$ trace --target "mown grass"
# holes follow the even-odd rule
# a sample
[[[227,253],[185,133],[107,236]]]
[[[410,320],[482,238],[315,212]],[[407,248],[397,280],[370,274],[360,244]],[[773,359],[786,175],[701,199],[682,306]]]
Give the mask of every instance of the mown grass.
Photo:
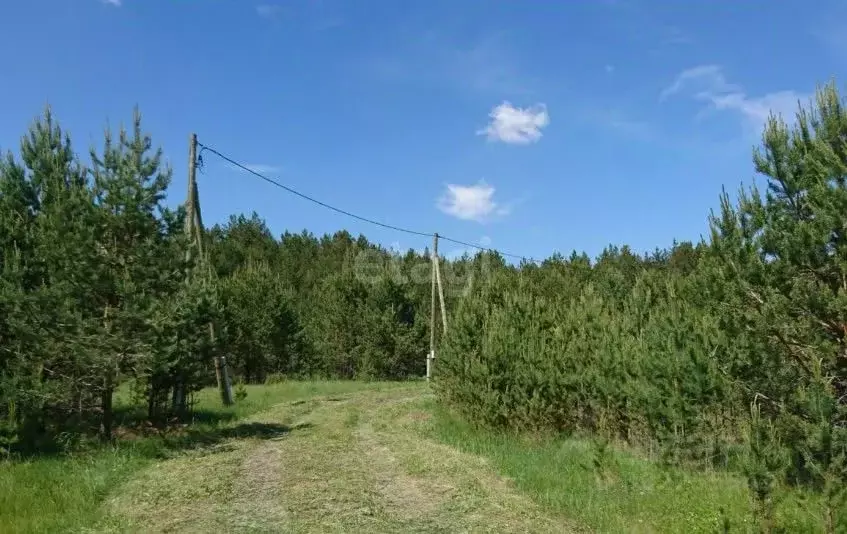
[[[404,383],[377,383],[331,381],[285,382],[269,385],[246,386],[247,397],[231,407],[223,407],[214,387],[196,393],[195,422],[183,431],[148,437],[120,440],[113,446],[82,451],[59,456],[0,461],[0,533],[52,533],[80,531],[98,522],[101,513],[100,506],[104,499],[136,472],[159,458],[177,454],[180,450],[210,443],[238,435],[271,432],[275,429],[258,428],[254,425],[237,425],[239,420],[282,403],[308,399],[316,396],[341,395],[363,390],[382,390],[404,386]],[[137,411],[127,404],[129,397],[124,390],[118,395],[117,404],[122,405],[124,421],[134,420]]]
[[[387,405],[378,409],[417,410],[426,417],[413,417],[414,427],[425,435],[408,436],[407,444],[441,443],[484,459],[491,470],[513,481],[515,491],[525,495],[551,517],[564,517],[575,526],[602,532],[724,532],[751,532],[756,530],[744,478],[728,472],[700,472],[666,467],[621,449],[610,448],[602,455],[595,443],[587,439],[528,440],[517,436],[475,429],[443,409],[428,395],[407,406]],[[311,410],[309,400],[317,396],[331,399],[364,390],[383,391],[410,386],[406,383],[311,382],[290,382],[261,386],[247,386],[247,397],[232,407],[223,408],[214,389],[203,390],[196,395],[196,423],[165,435],[119,441],[115,446],[60,456],[0,462],[0,532],[78,532],[105,523],[103,500],[123,493],[122,485],[161,457],[181,456],[188,449],[207,446],[232,437],[267,437],[289,431],[285,424],[247,422],[243,419],[285,403],[284,413]],[[784,532],[822,532],[820,501],[795,492],[783,491],[778,502],[775,523]],[[326,407],[346,430],[360,428],[359,411],[339,411]],[[286,444],[290,447],[313,438],[322,443],[331,428],[322,428],[313,436],[307,433]],[[407,468],[417,476],[432,475],[432,469],[411,462]],[[442,473],[435,481],[456,485]],[[400,457],[406,454],[405,445],[394,453]],[[125,410],[126,420],[132,420],[132,410]]]
[[[566,518],[546,516],[531,500],[507,484],[481,459],[444,446],[435,440],[421,438],[416,428],[431,417],[418,406],[432,395],[424,383],[386,391],[374,391],[282,404],[249,418],[252,423],[287,426],[292,430],[281,439],[245,439],[160,462],[138,473],[103,505],[110,513],[96,532],[147,532],[426,533],[442,532],[555,533],[574,531]]]
[[[726,472],[698,472],[665,466],[612,447],[602,454],[596,443],[588,439],[569,438],[565,439],[528,440],[518,436],[473,428],[460,418],[430,401],[427,407],[435,414],[427,432],[443,443],[468,453],[484,457],[503,475],[513,480],[516,487],[552,513],[560,514],[598,532],[758,532],[752,513],[745,480],[738,475]],[[821,502],[795,491],[784,490],[779,496],[775,521],[778,531],[791,532],[823,532]]]

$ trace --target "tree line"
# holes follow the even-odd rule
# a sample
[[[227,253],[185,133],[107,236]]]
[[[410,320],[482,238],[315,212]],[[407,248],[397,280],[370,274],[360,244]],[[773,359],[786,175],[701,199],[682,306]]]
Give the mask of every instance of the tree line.
[[[768,188],[742,190],[735,201],[723,192],[719,210],[708,217],[709,235],[698,243],[682,242],[646,255],[610,245],[594,261],[585,254],[554,255],[541,263],[511,265],[493,251],[442,261],[449,322],[446,332],[435,322],[440,345],[434,369],[436,390],[441,400],[481,426],[544,433],[584,433],[657,452],[665,462],[736,469],[746,474],[763,525],[773,521],[778,486],[800,486],[825,497],[830,531],[845,523],[847,466],[847,112],[833,84],[826,86],[790,125],[776,116],[768,122],[753,162]],[[2,451],[54,449],[96,436],[113,439],[115,390],[129,387],[151,421],[160,422],[189,412],[191,392],[215,383],[213,357],[225,355],[236,380],[255,383],[292,378],[405,379],[423,376],[430,331],[430,251],[397,253],[343,231],[323,236],[287,232],[276,238],[258,214],[236,215],[206,231],[206,258],[191,253],[183,205],[168,209],[163,200],[173,176],[135,113],[131,128],[107,135],[84,163],[49,110],[34,122],[16,155],[7,154],[0,164],[0,447]]]
[[[831,533],[847,527],[847,113],[834,85],[820,89],[812,103],[800,109],[791,124],[775,116],[769,120],[753,159],[756,171],[766,181],[766,189],[743,188],[734,202],[723,192],[719,210],[708,218],[710,234],[698,244],[683,243],[641,258],[625,248],[608,247],[593,265],[584,255],[556,256],[540,264],[500,270],[474,287],[471,295],[457,303],[438,363],[438,388],[443,399],[481,425],[538,432],[581,433],[624,442],[659,453],[664,461],[736,469],[746,475],[763,528],[775,528],[776,489],[786,484],[817,492],[826,501],[824,524]]]
[[[430,265],[426,253],[398,254],[343,231],[320,237],[307,233],[286,233],[276,239],[257,214],[236,216],[207,230],[205,257],[193,249],[184,204],[168,208],[163,200],[173,177],[136,113],[130,128],[106,132],[102,147],[91,149],[85,162],[48,109],[22,139],[18,155],[6,153],[0,162],[0,451],[46,451],[72,447],[96,436],[107,442],[113,438],[116,410],[112,403],[117,389],[127,390],[153,423],[189,413],[191,392],[215,383],[214,357],[225,356],[235,380],[251,383],[292,378],[403,379],[423,376],[428,338],[428,285],[409,283]]]

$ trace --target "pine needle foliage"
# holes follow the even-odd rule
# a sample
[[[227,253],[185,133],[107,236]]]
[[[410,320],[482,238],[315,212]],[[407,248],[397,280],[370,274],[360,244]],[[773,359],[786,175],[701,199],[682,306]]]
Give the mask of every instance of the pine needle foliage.
[[[746,474],[763,531],[775,530],[774,499],[780,485],[798,485],[822,494],[828,504],[826,523],[830,533],[844,529],[847,476],[847,143],[847,112],[834,84],[828,84],[789,121],[775,116],[768,121],[752,162],[767,188],[743,188],[734,200],[722,193],[719,212],[710,216],[710,239],[697,244],[676,243],[668,250],[641,257],[624,247],[608,247],[592,265],[579,255],[553,257],[535,268],[498,269],[456,306],[439,360],[437,386],[443,400],[479,424],[521,430],[585,433],[626,442],[654,452],[667,462],[735,468]]]

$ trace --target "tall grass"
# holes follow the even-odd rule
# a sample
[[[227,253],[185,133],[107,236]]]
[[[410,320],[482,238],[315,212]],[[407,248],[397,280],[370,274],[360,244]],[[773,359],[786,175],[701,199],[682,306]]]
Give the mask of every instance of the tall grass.
[[[751,515],[746,480],[730,472],[688,470],[663,465],[622,449],[587,439],[571,438],[532,440],[512,434],[476,429],[432,401],[430,407],[435,415],[429,430],[436,439],[459,449],[488,459],[496,470],[513,480],[516,487],[547,509],[600,532],[616,533],[621,532],[750,532],[755,530],[755,523]],[[821,502],[804,494],[783,490],[779,496],[776,523],[788,532],[822,532]]]
[[[7,461],[0,463],[0,532],[16,533],[43,532],[74,532],[96,521],[98,516],[98,506],[110,490],[119,484],[135,471],[150,461],[148,456],[140,454],[131,447],[120,447],[86,454],[53,458],[41,458],[18,463]]]

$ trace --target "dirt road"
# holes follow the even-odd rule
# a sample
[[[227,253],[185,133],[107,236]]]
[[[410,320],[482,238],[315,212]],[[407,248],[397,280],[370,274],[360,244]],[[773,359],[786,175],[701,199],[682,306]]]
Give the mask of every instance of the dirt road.
[[[560,518],[548,516],[477,457],[465,454],[426,437],[432,401],[427,388],[414,385],[390,391],[367,391],[335,397],[317,397],[281,404],[240,423],[239,436],[206,449],[193,451],[156,464],[143,471],[106,502],[108,519],[101,531],[160,532],[360,532],[364,533],[461,532],[569,532],[567,524]]]

